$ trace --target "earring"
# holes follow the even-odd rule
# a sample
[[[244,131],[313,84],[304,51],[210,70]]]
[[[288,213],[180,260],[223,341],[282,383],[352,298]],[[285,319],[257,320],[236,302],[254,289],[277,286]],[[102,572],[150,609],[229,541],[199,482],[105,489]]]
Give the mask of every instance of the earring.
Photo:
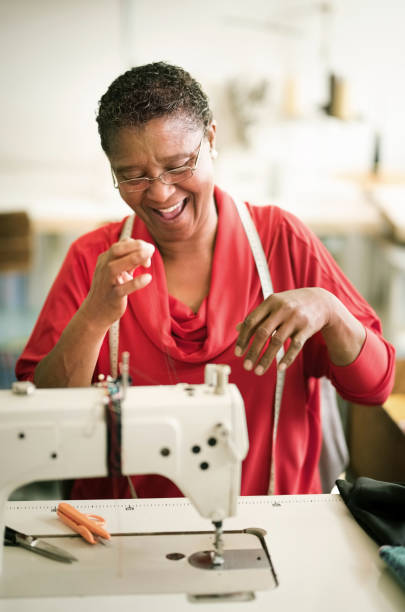
[[[211,149],[210,151],[211,157],[213,160],[217,158],[218,157],[218,153],[216,149]]]

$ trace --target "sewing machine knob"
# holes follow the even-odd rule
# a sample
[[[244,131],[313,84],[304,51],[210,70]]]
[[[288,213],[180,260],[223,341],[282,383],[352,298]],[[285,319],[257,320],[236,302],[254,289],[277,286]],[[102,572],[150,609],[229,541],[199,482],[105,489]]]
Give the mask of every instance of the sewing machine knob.
[[[216,385],[214,390],[215,394],[224,394],[226,386],[228,383],[228,377],[231,371],[230,365],[217,364],[216,373],[217,374],[216,381]]]
[[[204,372],[204,381],[206,385],[210,387],[214,387],[214,394],[225,394],[225,388],[228,382],[228,377],[231,371],[230,365],[225,364],[206,364]]]
[[[216,373],[217,365],[215,364],[207,364],[205,365],[204,374],[204,381],[207,386],[214,387],[216,383]]]

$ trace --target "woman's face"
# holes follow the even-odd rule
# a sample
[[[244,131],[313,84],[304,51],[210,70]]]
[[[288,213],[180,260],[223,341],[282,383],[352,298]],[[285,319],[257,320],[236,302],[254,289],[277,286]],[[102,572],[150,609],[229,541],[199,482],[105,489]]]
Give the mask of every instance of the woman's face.
[[[121,197],[144,222],[157,243],[187,240],[198,236],[211,227],[216,214],[213,196],[214,179],[210,148],[214,145],[215,125],[210,126],[203,138],[203,128],[194,127],[180,116],[168,116],[151,120],[143,126],[131,128],[121,128],[115,136],[111,144],[109,158],[114,174],[119,182],[127,179],[145,177],[154,178],[165,172],[185,165],[194,167],[199,151],[198,164],[193,176],[182,182],[168,185],[159,180],[149,182],[146,190],[129,193],[125,190],[125,182],[120,188]]]

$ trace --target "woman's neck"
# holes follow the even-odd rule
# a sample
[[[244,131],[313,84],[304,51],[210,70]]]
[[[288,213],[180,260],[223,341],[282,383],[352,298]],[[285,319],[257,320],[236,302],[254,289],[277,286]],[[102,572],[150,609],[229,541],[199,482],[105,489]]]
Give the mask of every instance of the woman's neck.
[[[211,280],[212,265],[217,227],[217,217],[216,208],[212,207],[215,213],[209,220],[209,223],[204,226],[204,231],[199,235],[194,235],[190,240],[169,243],[168,245],[158,245],[163,259],[166,276],[167,286],[169,294],[181,301],[195,312],[197,312],[202,302],[209,292]]]

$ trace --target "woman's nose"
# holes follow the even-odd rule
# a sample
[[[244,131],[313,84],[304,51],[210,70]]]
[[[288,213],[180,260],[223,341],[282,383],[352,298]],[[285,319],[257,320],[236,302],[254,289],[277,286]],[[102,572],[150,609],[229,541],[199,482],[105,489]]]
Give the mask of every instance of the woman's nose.
[[[173,184],[166,184],[162,182],[158,177],[157,179],[151,182],[150,183],[146,192],[149,198],[155,201],[164,202],[173,194],[177,186]]]

